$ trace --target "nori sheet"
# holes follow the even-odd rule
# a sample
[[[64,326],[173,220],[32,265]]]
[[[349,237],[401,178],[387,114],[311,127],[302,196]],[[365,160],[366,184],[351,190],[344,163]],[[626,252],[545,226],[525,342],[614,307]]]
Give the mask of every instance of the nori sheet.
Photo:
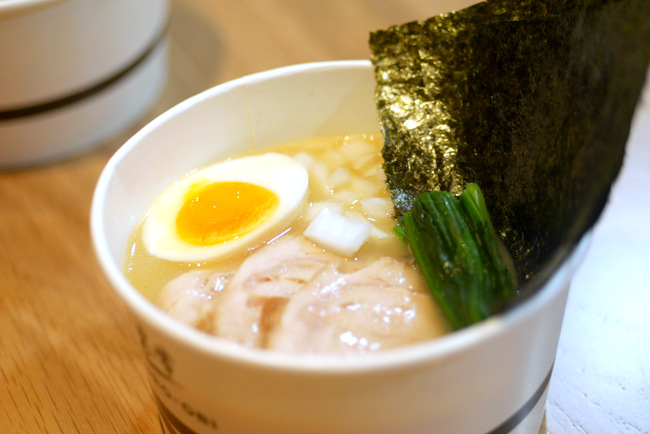
[[[621,168],[635,106],[642,89],[650,59],[650,0],[488,0],[466,9],[392,27],[370,34],[371,60],[375,68],[377,105],[384,134],[384,169],[398,215],[408,210],[415,197],[426,190],[446,190],[458,195],[467,182],[477,183],[483,190],[494,226],[512,255],[522,285],[537,275],[544,281],[597,220],[607,200],[610,188]]]

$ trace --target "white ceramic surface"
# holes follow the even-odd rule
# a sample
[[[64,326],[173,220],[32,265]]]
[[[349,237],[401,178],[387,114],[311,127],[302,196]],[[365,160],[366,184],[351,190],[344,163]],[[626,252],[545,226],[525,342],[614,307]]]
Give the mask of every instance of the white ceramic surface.
[[[166,29],[169,11],[167,0],[112,0],[108,1],[70,0],[6,0],[0,2],[0,115],[0,168],[9,168],[49,162],[73,154],[99,142],[130,124],[149,107],[161,90],[166,78]]]
[[[279,142],[321,135],[379,132],[373,97],[374,79],[369,61],[345,61],[298,65],[249,76],[212,88],[178,105],[149,124],[125,144],[110,161],[98,181],[92,208],[91,227],[96,253],[110,283],[133,313],[146,357],[151,383],[164,422],[170,433],[187,429],[210,433],[397,433],[434,433],[537,432],[541,424],[549,377],[554,363],[570,278],[587,247],[587,237],[539,293],[509,312],[428,343],[361,358],[321,357],[313,358],[249,349],[202,334],[165,316],[128,283],[121,271],[129,234],[153,200],[167,184],[192,168],[254,146],[260,148]]]

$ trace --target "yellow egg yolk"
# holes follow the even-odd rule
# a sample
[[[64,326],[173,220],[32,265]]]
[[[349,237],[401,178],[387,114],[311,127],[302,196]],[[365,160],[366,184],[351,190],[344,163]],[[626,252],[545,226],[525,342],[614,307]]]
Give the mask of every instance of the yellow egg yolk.
[[[256,228],[273,214],[279,205],[279,199],[274,193],[258,185],[242,182],[217,182],[206,185],[199,185],[192,188],[186,197],[184,205],[176,216],[176,227],[180,238],[189,243],[202,246],[208,246],[229,241],[245,234]]]

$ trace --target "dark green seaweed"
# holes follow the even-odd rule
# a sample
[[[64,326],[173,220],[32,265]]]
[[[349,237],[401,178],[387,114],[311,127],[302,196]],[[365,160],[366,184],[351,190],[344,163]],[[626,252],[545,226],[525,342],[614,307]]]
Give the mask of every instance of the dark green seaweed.
[[[538,274],[544,280],[597,220],[607,200],[611,186],[620,170],[633,115],[650,60],[650,1],[646,0],[489,0],[466,9],[374,32],[370,36],[371,57],[377,81],[376,100],[385,139],[384,156],[387,181],[398,215],[408,211],[420,193],[439,189],[458,195],[466,183],[479,183],[489,206],[494,227],[513,256],[519,280],[524,284]]]

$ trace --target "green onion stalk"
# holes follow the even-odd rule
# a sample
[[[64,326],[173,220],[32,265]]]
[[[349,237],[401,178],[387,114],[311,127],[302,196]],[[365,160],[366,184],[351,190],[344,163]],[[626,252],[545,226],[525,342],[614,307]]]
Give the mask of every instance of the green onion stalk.
[[[480,321],[498,312],[516,293],[516,284],[506,259],[507,252],[503,250],[493,229],[483,195],[477,184],[469,183],[458,198],[445,191],[433,191],[421,194],[414,203],[410,211],[399,217],[396,232],[407,241],[428,287],[437,303],[453,329],[459,329]]]

